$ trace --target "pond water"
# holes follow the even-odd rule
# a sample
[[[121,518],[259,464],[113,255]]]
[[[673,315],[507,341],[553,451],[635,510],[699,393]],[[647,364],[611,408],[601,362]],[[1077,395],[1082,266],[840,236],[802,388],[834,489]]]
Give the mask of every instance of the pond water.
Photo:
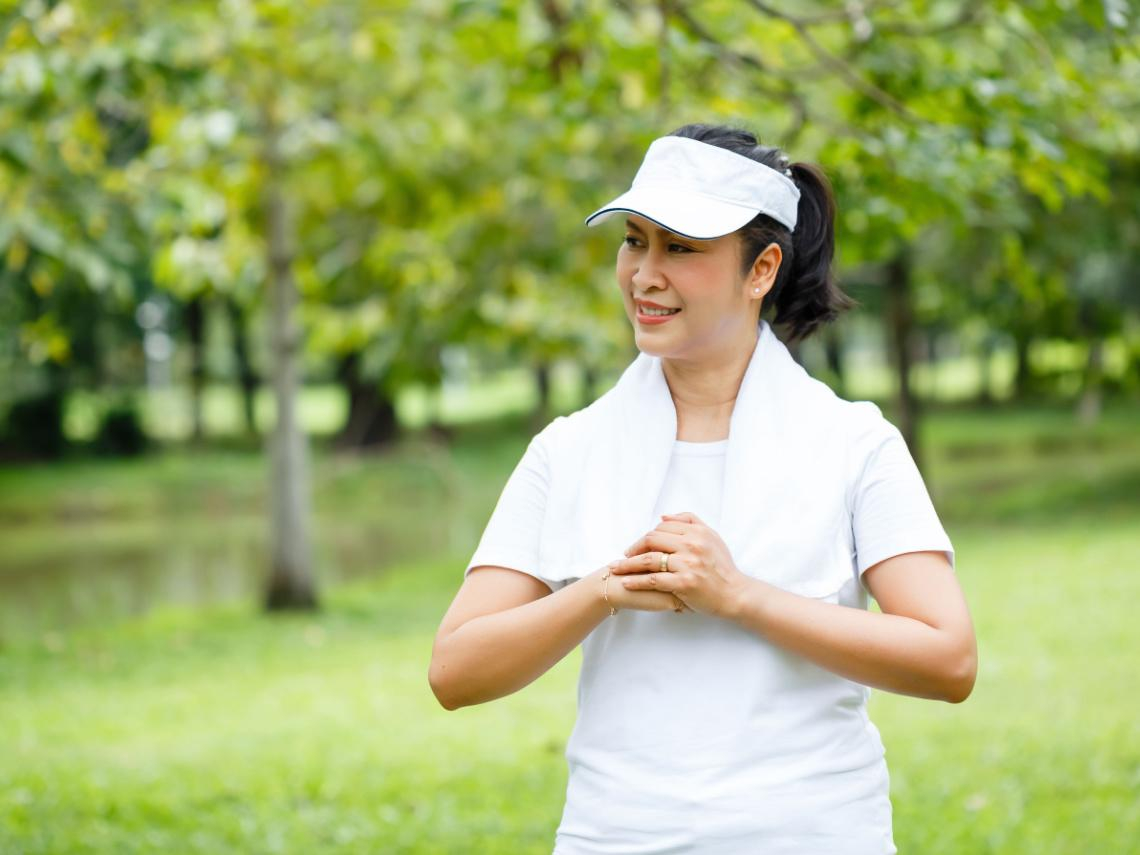
[[[0,559],[0,642],[57,633],[77,626],[141,615],[163,605],[196,606],[227,602],[259,603],[268,573],[268,539],[262,522],[250,520],[246,523],[215,527],[210,538],[169,532],[148,542],[108,545],[102,537],[84,537],[84,525],[60,538],[73,548],[52,549],[52,556],[21,562]],[[397,536],[378,528],[355,530],[330,523],[316,538],[314,563],[318,587],[383,573],[391,564],[413,557],[415,550]]]
[[[133,464],[91,464],[27,470],[28,478],[0,472],[0,642],[50,637],[76,627],[141,615],[163,606],[198,606],[233,601],[259,606],[269,570],[268,515],[263,463],[255,454],[221,461],[207,454],[200,458],[159,459]],[[437,448],[399,457],[321,458],[314,467],[313,561],[319,590],[346,581],[379,576],[399,562],[473,550],[501,484],[501,474],[472,486],[446,454]]]

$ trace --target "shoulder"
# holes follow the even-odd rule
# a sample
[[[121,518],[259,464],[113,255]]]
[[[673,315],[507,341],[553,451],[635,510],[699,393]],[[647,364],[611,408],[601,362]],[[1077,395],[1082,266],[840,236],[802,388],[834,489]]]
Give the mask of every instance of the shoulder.
[[[904,439],[898,428],[886,418],[877,403],[867,400],[850,401],[837,397],[837,414],[842,425],[847,462],[846,477],[849,493],[858,490],[866,472],[881,456],[885,449],[909,453]]]
[[[826,383],[805,373],[797,395],[798,417],[789,421],[789,427],[794,427],[798,434],[841,444],[857,455],[869,446],[873,446],[898,430],[886,418],[877,404],[869,400],[849,400],[840,396]]]
[[[899,433],[898,428],[886,418],[877,404],[868,400],[849,401],[840,399],[843,405],[843,413],[849,441],[853,447],[861,447],[874,446],[886,438]]]

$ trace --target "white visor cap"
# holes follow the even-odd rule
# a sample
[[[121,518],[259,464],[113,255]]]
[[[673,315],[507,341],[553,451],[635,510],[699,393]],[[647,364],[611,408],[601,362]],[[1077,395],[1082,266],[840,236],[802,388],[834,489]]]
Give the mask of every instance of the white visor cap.
[[[800,191],[790,177],[752,159],[720,147],[689,138],[667,136],[652,141],[630,189],[587,217],[584,224],[592,227],[623,211],[637,214],[678,235],[696,239],[713,239],[736,231],[762,212],[794,231]]]

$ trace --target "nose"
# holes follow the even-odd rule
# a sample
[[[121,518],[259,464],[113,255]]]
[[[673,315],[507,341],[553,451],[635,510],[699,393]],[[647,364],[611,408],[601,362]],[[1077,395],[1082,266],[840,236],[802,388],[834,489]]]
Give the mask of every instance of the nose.
[[[664,287],[664,279],[656,252],[650,251],[643,254],[631,278],[631,282],[638,290],[643,292],[650,288],[655,287],[659,288]]]

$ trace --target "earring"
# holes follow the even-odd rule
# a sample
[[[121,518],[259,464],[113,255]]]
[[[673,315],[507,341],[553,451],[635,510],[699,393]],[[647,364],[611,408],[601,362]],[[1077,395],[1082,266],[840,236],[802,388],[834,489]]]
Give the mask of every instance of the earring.
[[[760,289],[758,288],[754,288],[754,293],[759,293]]]

